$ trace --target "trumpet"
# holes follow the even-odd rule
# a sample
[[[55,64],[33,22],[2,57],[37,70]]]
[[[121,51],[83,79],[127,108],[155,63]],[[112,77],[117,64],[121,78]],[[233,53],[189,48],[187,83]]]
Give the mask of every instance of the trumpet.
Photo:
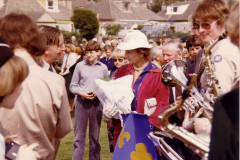
[[[169,123],[169,117],[178,111],[183,108],[192,110],[193,113],[196,113],[194,116],[195,118],[197,114],[196,107],[204,113],[204,109],[203,98],[196,88],[192,87],[194,77],[188,85],[188,79],[186,78],[187,72],[187,66],[185,62],[181,60],[174,60],[170,62],[165,66],[164,67],[161,76],[161,80],[164,85],[170,87],[176,85],[176,83],[184,87],[185,89],[182,98],[178,104],[173,104],[163,109],[158,117],[160,119],[165,130],[172,134],[174,137],[182,141],[188,145],[192,149],[203,158],[207,158],[208,156],[209,150],[210,136],[208,133],[204,133],[196,135],[192,133],[181,127],[176,126]],[[188,97],[192,97],[190,99],[186,100]]]
[[[211,123],[211,119],[208,115],[205,110],[205,108],[206,108],[210,109],[204,104],[204,98],[198,91],[195,87],[193,87],[190,89],[189,89],[188,84],[189,80],[187,78],[187,65],[184,61],[180,60],[173,60],[164,66],[161,76],[161,80],[164,85],[170,87],[172,87],[176,85],[177,84],[184,87],[184,88],[189,90],[189,96],[190,95],[183,103],[183,109],[188,110],[190,110],[191,114],[193,118],[190,121],[191,124],[194,120],[194,119],[198,117],[202,114],[207,118],[208,118]],[[195,76],[197,75],[192,75]]]

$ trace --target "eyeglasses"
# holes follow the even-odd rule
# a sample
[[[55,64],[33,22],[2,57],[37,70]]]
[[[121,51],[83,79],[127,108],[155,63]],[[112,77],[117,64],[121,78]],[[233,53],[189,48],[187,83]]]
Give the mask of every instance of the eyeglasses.
[[[219,20],[217,20],[211,23],[209,22],[204,22],[200,23],[198,22],[194,22],[192,26],[192,29],[200,29],[200,26],[205,29],[210,29],[212,26],[213,25]]]
[[[114,63],[115,62],[119,61],[117,62],[123,62],[124,59],[122,58],[118,59],[113,59]]]

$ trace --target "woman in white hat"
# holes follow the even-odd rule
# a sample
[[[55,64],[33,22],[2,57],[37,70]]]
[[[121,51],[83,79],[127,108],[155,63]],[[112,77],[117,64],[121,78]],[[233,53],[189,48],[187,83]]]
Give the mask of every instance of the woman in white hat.
[[[133,30],[126,35],[123,42],[116,47],[119,49],[125,50],[125,57],[129,62],[129,64],[125,65],[118,69],[118,71],[116,75],[116,79],[128,75],[133,75],[133,81],[132,86],[135,97],[132,102],[131,106],[131,110],[140,113],[144,113],[144,108],[145,100],[155,98],[157,102],[157,106],[155,112],[149,116],[149,121],[153,128],[160,128],[160,124],[158,118],[159,113],[162,108],[169,105],[169,89],[162,84],[160,78],[161,74],[161,70],[157,66],[150,62],[151,60],[151,53],[150,51],[152,47],[148,42],[147,37],[141,31],[137,30]],[[113,122],[115,126],[114,137],[114,146],[116,145],[117,139],[119,134],[121,130],[120,120],[114,119],[113,118]],[[107,113],[103,116],[110,118],[114,116]]]

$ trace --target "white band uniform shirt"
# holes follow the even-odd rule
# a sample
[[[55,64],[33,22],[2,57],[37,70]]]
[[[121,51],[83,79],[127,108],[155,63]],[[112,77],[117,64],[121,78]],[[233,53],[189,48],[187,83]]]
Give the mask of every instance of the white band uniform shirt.
[[[1,108],[0,113],[0,120],[2,125],[0,129],[3,136],[12,135],[18,134],[18,138],[15,139],[22,145],[26,144],[29,145],[33,143],[38,143],[39,145],[36,150],[40,156],[40,159],[48,158],[54,151],[54,147],[52,141],[56,138],[62,138],[72,130],[72,124],[69,111],[68,100],[65,85],[65,81],[61,76],[48,71],[41,67],[35,62],[30,54],[24,49],[15,49],[14,51],[15,55],[20,57],[24,59],[27,64],[29,68],[29,74],[27,78],[23,81],[22,85],[23,89],[21,94],[17,100],[13,109],[9,110],[10,109]]]
[[[214,75],[217,79],[221,88],[220,91],[220,95],[228,92],[237,87],[238,87],[239,83],[239,51],[237,47],[233,44],[231,42],[229,38],[227,38],[218,42],[211,50],[211,57],[210,55],[211,60],[214,64],[213,63],[214,69]],[[201,85],[200,93],[204,96],[204,101],[207,106],[211,109],[209,102],[210,96],[211,96],[210,92],[211,88],[209,88],[207,80],[208,76],[205,69],[200,79]],[[212,113],[212,111],[209,112]],[[212,116],[211,113],[210,116]]]

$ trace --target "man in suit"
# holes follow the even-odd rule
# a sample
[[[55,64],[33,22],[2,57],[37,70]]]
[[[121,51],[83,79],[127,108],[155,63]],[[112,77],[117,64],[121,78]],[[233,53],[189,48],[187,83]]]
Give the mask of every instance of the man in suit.
[[[181,46],[180,42],[174,40],[170,40],[163,45],[162,53],[165,64],[169,63],[170,61],[178,59],[182,59],[183,49],[182,44]],[[184,147],[184,143],[175,138],[171,139],[167,138],[164,138],[164,139],[180,156],[185,158],[187,160],[191,160],[195,159],[192,151],[185,146]],[[182,96],[183,89],[180,85],[176,85],[175,87],[170,88],[170,96],[169,101],[170,99],[170,104],[176,102],[177,98],[178,97]],[[174,123],[179,126],[181,126],[184,116],[184,111],[180,111],[170,117],[169,121],[171,122],[169,123]],[[166,157],[161,158],[164,160],[165,158]]]
[[[65,47],[63,35],[59,29],[54,27],[44,25],[40,25],[39,28],[42,34],[44,34],[45,37],[47,41],[46,46],[47,46],[46,49],[45,53],[42,56],[43,62],[43,66],[45,69],[50,71],[56,73],[56,70],[55,70],[53,65],[52,65],[57,59],[60,55],[63,50],[65,50]]]
[[[46,50],[44,54],[42,56],[43,64],[43,68],[50,71],[50,72],[57,73],[55,69],[53,64],[58,58],[63,50],[65,50],[65,47],[63,35],[59,29],[51,26],[41,25],[39,27],[41,33],[45,36],[46,40]],[[52,141],[52,145],[54,146],[54,153],[50,155],[49,160],[52,160],[56,158],[58,149],[59,149],[60,141],[62,139],[56,138],[55,137]]]

